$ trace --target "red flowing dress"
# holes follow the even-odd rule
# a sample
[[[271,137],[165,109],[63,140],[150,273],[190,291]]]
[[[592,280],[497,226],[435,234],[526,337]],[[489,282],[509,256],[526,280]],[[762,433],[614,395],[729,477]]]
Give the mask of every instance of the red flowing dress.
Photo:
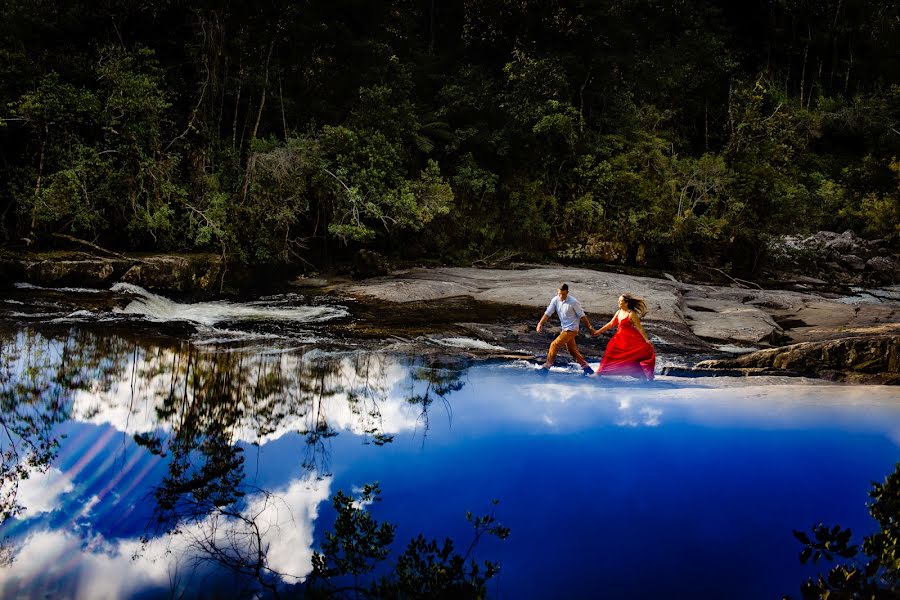
[[[617,321],[617,331],[609,341],[599,366],[596,371],[597,375],[628,375],[649,380],[654,380],[655,362],[656,358],[653,346],[645,340],[642,335],[634,326],[629,314],[628,316]]]

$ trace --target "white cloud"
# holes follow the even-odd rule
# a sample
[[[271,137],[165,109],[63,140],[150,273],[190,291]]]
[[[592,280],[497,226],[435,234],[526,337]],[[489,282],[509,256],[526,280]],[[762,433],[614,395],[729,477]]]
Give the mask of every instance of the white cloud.
[[[17,496],[17,503],[26,507],[25,518],[31,517],[41,513],[49,512],[57,508],[60,497],[74,489],[72,482],[64,473],[55,467],[51,467],[46,473],[34,472],[26,479],[20,481]]]
[[[35,531],[16,545],[14,562],[0,571],[0,597],[59,595],[77,600],[115,600],[129,597],[149,588],[168,589],[176,573],[180,573],[180,586],[190,585],[190,574],[184,570],[204,557],[195,543],[199,540],[213,540],[223,549],[234,540],[245,541],[250,538],[246,524],[230,517],[208,517],[199,523],[184,527],[180,535],[153,538],[145,546],[137,539],[110,540],[98,535],[86,540],[73,530]],[[331,478],[294,480],[286,487],[267,496],[260,494],[249,497],[244,514],[253,516],[260,530],[270,569],[286,575],[285,581],[293,582],[308,575],[311,569],[313,530],[319,504],[329,497]]]
[[[417,412],[406,400],[409,390],[409,369],[395,358],[384,355],[371,355],[363,359],[372,362],[371,368],[361,369],[357,363],[359,357],[351,355],[338,360],[336,372],[329,374],[325,389],[336,388],[336,393],[320,398],[300,390],[300,386],[309,384],[306,374],[312,361],[302,354],[286,353],[276,357],[256,355],[247,357],[244,372],[247,378],[246,389],[252,390],[260,370],[255,361],[264,362],[261,371],[264,376],[267,369],[284,375],[285,385],[279,391],[280,403],[273,412],[285,415],[277,425],[277,429],[259,437],[254,415],[248,414],[244,423],[238,425],[235,442],[264,443],[277,439],[288,433],[315,428],[317,419],[324,419],[331,428],[361,435],[373,429],[388,435],[413,430],[417,427]],[[170,429],[168,422],[160,422],[156,413],[155,399],[166,397],[172,388],[185,389],[183,378],[173,382],[171,373],[158,374],[149,363],[140,358],[137,363],[124,369],[120,380],[107,391],[96,389],[76,393],[74,397],[73,419],[85,422],[111,425],[116,429],[130,435]],[[169,351],[153,358],[153,365],[177,365],[178,357]],[[312,398],[312,406],[301,415],[292,414],[301,397],[305,402]],[[348,401],[355,391],[355,402]],[[188,386],[188,398],[192,400],[191,390]]]

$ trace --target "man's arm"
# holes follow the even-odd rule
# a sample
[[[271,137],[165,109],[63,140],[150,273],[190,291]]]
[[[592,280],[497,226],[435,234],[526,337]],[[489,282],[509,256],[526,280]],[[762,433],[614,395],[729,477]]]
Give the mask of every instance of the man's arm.
[[[537,332],[542,332],[542,327],[547,321],[556,309],[556,302],[557,300],[555,296],[551,301],[544,313],[542,317],[536,327]]]
[[[593,334],[595,330],[591,324],[589,319],[586,313],[579,319],[585,324],[585,325],[591,333],[592,334]]]

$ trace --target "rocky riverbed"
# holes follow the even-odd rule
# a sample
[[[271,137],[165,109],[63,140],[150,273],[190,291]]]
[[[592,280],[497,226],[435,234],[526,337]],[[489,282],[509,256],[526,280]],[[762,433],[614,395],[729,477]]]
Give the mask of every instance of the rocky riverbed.
[[[820,369],[814,367],[826,352],[835,353],[833,340],[867,339],[894,340],[900,339],[900,287],[895,286],[849,294],[699,285],[677,281],[674,277],[651,278],[577,268],[524,266],[517,269],[440,268],[412,269],[362,281],[296,280],[296,286],[315,286],[333,295],[353,298],[388,315],[374,318],[365,326],[378,335],[399,331],[398,337],[414,346],[417,326],[467,334],[496,347],[536,354],[544,352],[553,332],[537,333],[533,327],[561,281],[566,282],[596,325],[604,324],[616,309],[616,299],[623,291],[645,297],[649,311],[643,322],[659,351],[696,360],[713,355],[748,353],[747,361],[759,350],[804,342],[804,351],[790,364],[805,374],[825,374],[834,380],[853,379],[858,365],[868,381],[896,382],[897,360],[871,363],[871,354],[846,353],[843,359]],[[581,338],[589,353],[600,354],[608,336],[594,339]],[[706,364],[705,370],[716,368],[715,364]],[[858,354],[860,365],[853,364]]]
[[[733,281],[730,285],[705,285],[683,281],[671,275],[640,276],[576,267],[522,265],[501,269],[447,267],[398,270],[387,275],[360,280],[336,277],[300,277],[282,286],[308,297],[325,297],[348,306],[350,317],[321,326],[330,334],[344,341],[379,348],[386,344],[400,352],[438,352],[477,357],[542,356],[554,334],[553,326],[539,334],[533,328],[560,283],[566,281],[597,327],[605,323],[616,309],[616,298],[625,291],[644,297],[649,307],[644,324],[660,354],[677,357],[688,367],[706,359],[726,360],[745,353],[743,367],[723,362],[706,364],[702,370],[743,368],[746,374],[784,367],[785,361],[768,362],[757,351],[803,344],[803,351],[792,353],[791,370],[840,380],[897,381],[897,360],[872,363],[872,353],[849,352],[839,361],[817,368],[826,353],[835,357],[834,340],[900,339],[900,285],[887,285],[877,288],[831,288],[794,282],[793,289],[763,289],[750,282]],[[76,285],[106,289],[123,281],[184,298],[199,292],[209,299],[221,285],[225,267],[216,256],[99,257],[71,252],[65,256],[7,257],[0,264],[1,283],[28,281],[51,287]],[[587,356],[600,357],[609,335],[579,340]]]

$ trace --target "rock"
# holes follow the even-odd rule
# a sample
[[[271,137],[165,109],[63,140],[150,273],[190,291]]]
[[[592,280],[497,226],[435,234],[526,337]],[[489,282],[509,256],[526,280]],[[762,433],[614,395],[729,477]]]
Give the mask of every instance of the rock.
[[[839,261],[851,269],[855,271],[861,271],[865,270],[866,266],[866,262],[858,256],[851,254],[846,254],[848,255],[841,256]]]
[[[877,256],[868,260],[865,266],[880,283],[893,283],[900,280],[900,262],[889,257],[883,256]]]
[[[789,273],[793,279],[799,274],[843,285],[866,285],[887,283],[900,280],[900,257],[890,249],[890,244],[883,239],[867,241],[848,229],[840,234],[832,232],[819,232],[801,239],[799,236],[786,236],[773,240],[768,247],[769,268]]]
[[[740,377],[763,376],[775,376],[802,377],[801,373],[770,368],[707,368],[695,367],[693,368],[685,367],[666,366],[661,369],[660,374],[669,376],[682,377]]]
[[[695,293],[689,293],[684,296],[684,317],[688,322],[693,332],[701,338],[757,344],[761,342],[777,341],[783,334],[781,327],[763,310],[756,305],[719,298],[700,297]]]
[[[51,258],[24,263],[24,277],[30,282],[51,287],[69,286],[90,287],[106,287],[115,281],[115,275],[125,269],[128,262],[114,259],[99,258],[65,259]]]
[[[560,267],[538,267],[514,269],[443,268],[421,268],[395,272],[390,276],[354,282],[335,281],[328,291],[333,294],[366,297],[392,303],[429,302],[458,297],[470,297],[477,303],[514,305],[534,311],[536,321],[562,281],[569,283],[571,294],[579,300],[594,324],[604,324],[616,309],[616,298],[625,291],[645,298],[649,307],[647,333],[665,338],[676,337],[680,340],[693,336],[693,342],[702,347],[712,340],[748,344],[816,341],[838,337],[900,334],[900,301],[859,296],[849,303],[844,297],[829,299],[816,294],[785,290],[759,290],[697,285],[595,270]],[[778,322],[790,323],[790,330]]]
[[[120,280],[124,282],[135,284],[150,290],[193,294],[198,293],[210,293],[218,291],[221,285],[225,267],[224,261],[220,255],[210,254],[192,254],[188,255],[162,255],[146,257],[129,268],[123,275]]]
[[[357,278],[363,279],[368,278],[386,275],[392,270],[390,264],[384,256],[376,252],[368,250],[362,249],[355,254],[353,262],[353,275]]]
[[[560,257],[571,259],[577,259],[608,264],[625,264],[627,260],[628,249],[626,244],[622,242],[609,241],[596,237],[591,237],[581,246],[568,248],[558,253]]]
[[[101,257],[77,251],[57,251],[53,252],[27,253],[13,257],[8,254],[0,256],[0,273],[9,273],[17,280],[48,287],[92,287],[107,288],[119,281],[131,283],[156,291],[208,295],[219,291],[225,266],[222,256],[211,254],[162,255],[143,257],[124,256],[120,258]]]
[[[699,369],[776,369],[831,379],[896,383],[900,380],[900,335],[855,337],[821,342],[808,342],[759,351],[729,359],[703,361],[695,366]]]
[[[865,252],[862,239],[857,236],[851,231],[847,230],[841,234],[825,241],[824,247],[840,255],[861,253]]]

